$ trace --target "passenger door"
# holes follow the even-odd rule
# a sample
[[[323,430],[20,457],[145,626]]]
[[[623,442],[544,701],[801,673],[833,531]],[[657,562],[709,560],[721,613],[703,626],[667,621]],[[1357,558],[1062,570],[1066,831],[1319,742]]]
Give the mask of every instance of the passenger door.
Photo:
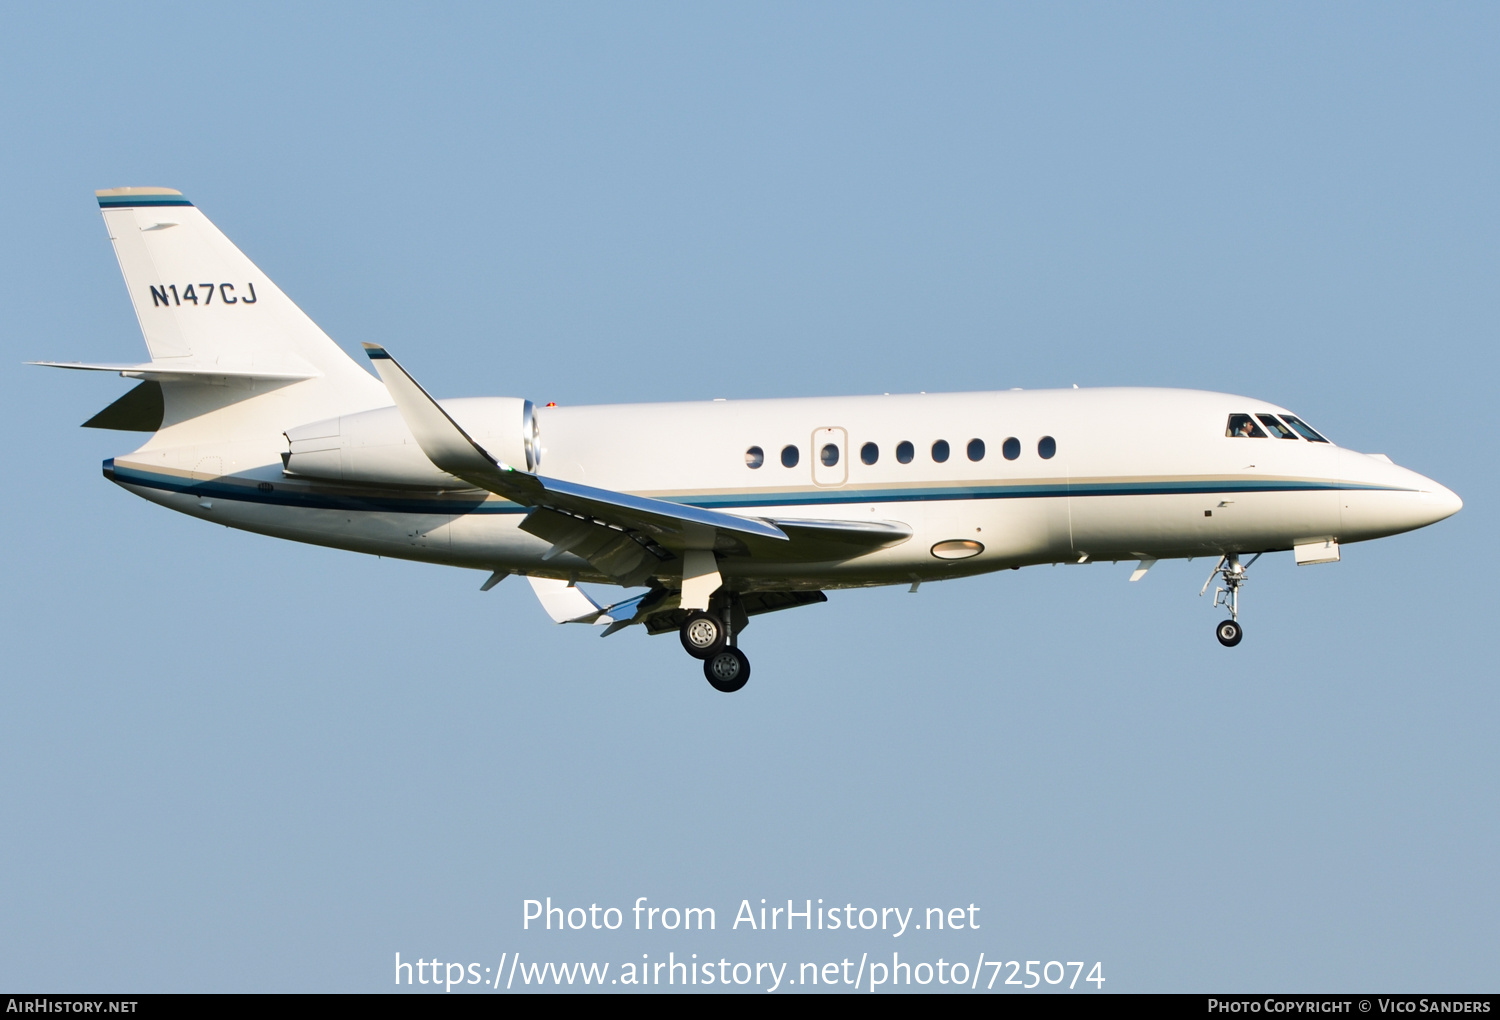
[[[813,433],[811,446],[813,478],[815,484],[821,486],[840,486],[847,480],[847,437],[844,429],[835,427],[819,428]]]

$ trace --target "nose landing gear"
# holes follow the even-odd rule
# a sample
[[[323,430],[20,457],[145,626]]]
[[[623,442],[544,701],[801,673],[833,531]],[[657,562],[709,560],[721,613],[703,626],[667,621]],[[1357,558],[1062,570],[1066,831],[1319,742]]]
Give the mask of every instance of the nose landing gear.
[[[1226,647],[1233,647],[1239,644],[1243,636],[1243,629],[1237,622],[1239,589],[1247,579],[1247,569],[1262,555],[1258,552],[1247,562],[1241,563],[1237,553],[1224,554],[1200,591],[1200,598],[1216,578],[1222,576],[1224,585],[1215,588],[1214,607],[1224,606],[1230,612],[1230,619],[1220,622],[1215,629],[1215,635],[1220,644]]]

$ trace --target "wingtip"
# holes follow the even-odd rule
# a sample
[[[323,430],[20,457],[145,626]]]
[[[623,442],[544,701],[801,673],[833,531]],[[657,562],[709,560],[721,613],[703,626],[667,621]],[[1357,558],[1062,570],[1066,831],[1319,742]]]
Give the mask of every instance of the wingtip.
[[[390,356],[386,350],[380,345],[368,343],[361,343],[367,356],[372,360],[390,360]]]

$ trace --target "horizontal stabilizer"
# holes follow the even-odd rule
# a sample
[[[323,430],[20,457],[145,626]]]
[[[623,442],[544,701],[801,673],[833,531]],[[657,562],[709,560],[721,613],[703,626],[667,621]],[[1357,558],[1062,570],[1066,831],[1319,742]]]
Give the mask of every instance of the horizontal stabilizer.
[[[155,381],[179,382],[227,380],[231,379],[292,382],[316,377],[319,373],[309,367],[296,370],[278,371],[221,367],[214,365],[195,365],[175,361],[138,363],[99,363],[32,361],[25,364],[76,370],[118,372],[122,377]]]
[[[124,395],[83,423],[82,427],[123,431],[154,432],[160,428],[164,417],[164,402],[161,384],[155,381],[145,381],[133,388]]]

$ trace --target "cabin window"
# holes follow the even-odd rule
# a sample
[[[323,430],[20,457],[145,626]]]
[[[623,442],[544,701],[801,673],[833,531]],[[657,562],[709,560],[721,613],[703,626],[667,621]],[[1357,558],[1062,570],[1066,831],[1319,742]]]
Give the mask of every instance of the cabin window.
[[[896,457],[899,463],[906,464],[911,463],[914,458],[914,447],[912,443],[908,441],[901,441],[896,448]]]
[[[861,447],[861,460],[866,465],[873,465],[877,463],[879,456],[879,449],[876,443],[868,442]]]
[[[832,443],[828,443],[821,448],[820,457],[821,463],[826,467],[832,467],[838,464],[840,456],[839,445]]]
[[[1015,437],[1009,437],[1004,442],[1002,446],[1002,452],[1005,459],[1013,461],[1019,458],[1021,451],[1021,445],[1019,439]]]
[[[1257,414],[1256,416],[1263,425],[1277,438],[1294,440],[1298,437],[1286,426],[1274,416],[1269,414]]]
[[[933,460],[938,463],[942,463],[946,462],[950,454],[950,448],[947,440],[939,440],[934,442],[931,448],[931,455]]]
[[[745,462],[748,467],[752,469],[758,469],[764,464],[764,452],[762,448],[758,446],[752,446],[745,452]]]
[[[1044,436],[1039,440],[1038,447],[1039,456],[1043,459],[1050,459],[1056,454],[1056,442],[1054,438],[1050,436]]]
[[[786,445],[781,452],[781,461],[784,467],[789,468],[795,468],[799,462],[800,457],[798,447],[794,445]]]
[[[981,461],[985,455],[985,445],[982,439],[975,438],[970,440],[967,446],[967,455],[969,460],[975,462]]]
[[[1312,442],[1323,443],[1330,442],[1300,419],[1290,415],[1282,415],[1283,420],[1304,438]]]
[[[1266,434],[1249,414],[1231,414],[1228,419],[1225,436],[1229,437],[1244,438],[1267,438]]]

